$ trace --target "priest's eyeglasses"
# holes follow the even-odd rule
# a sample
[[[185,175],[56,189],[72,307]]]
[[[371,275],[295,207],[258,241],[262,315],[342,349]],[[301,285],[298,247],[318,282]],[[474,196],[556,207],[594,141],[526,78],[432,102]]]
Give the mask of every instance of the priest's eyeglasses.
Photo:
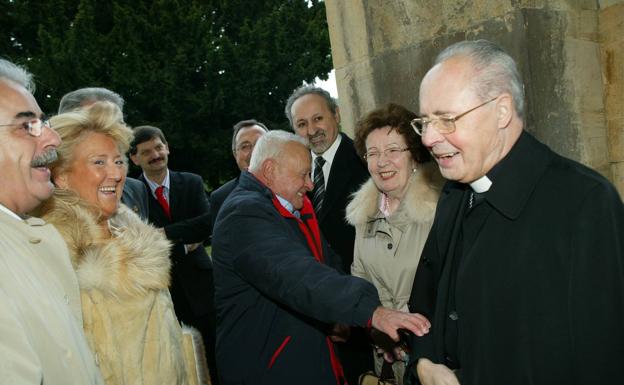
[[[24,129],[26,130],[28,134],[34,137],[38,137],[42,135],[43,129],[44,127],[51,128],[51,125],[48,119],[40,119],[39,118],[19,123],[4,124],[0,125],[0,127],[11,126],[16,126],[20,125]]]
[[[412,127],[418,135],[423,136],[432,125],[441,134],[448,134],[453,133],[456,129],[455,122],[461,118],[483,106],[497,99],[497,96],[482,103],[458,115],[452,116],[448,115],[444,115],[436,117],[422,117],[413,119],[410,123]]]

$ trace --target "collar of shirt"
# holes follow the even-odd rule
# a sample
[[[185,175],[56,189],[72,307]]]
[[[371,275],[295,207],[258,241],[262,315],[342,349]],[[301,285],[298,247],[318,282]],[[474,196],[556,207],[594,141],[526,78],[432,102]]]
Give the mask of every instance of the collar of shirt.
[[[483,193],[488,191],[492,185],[492,181],[486,176],[488,175],[485,175],[480,178],[470,183],[471,188],[477,193]]]
[[[341,133],[339,132],[336,139],[330,147],[322,154],[318,155],[311,152],[312,156],[312,166],[311,175],[314,175],[315,164],[315,160],[318,156],[322,156],[326,162],[323,166],[323,173],[326,186],[327,185],[331,168],[332,163],[342,139]]]
[[[16,219],[21,221],[22,219],[20,216],[10,210],[6,207],[4,205],[0,204],[0,211],[4,212],[10,216]]]
[[[169,200],[170,183],[170,176],[169,171],[167,168],[166,175],[163,181],[162,186],[164,186],[164,195],[166,199],[169,203],[170,199]],[[143,173],[143,176],[147,182],[152,194],[155,199],[156,197],[155,190],[160,186],[159,184],[151,180]]]
[[[295,210],[293,205],[287,200],[277,194],[275,194],[277,198],[281,205],[291,213],[298,218],[300,218],[300,214],[298,210]]]

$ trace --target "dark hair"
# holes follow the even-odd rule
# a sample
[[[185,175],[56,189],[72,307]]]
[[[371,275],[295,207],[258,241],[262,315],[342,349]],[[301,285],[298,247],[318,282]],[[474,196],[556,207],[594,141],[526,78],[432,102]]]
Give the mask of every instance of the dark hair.
[[[60,101],[58,114],[82,108],[82,103],[89,101],[93,102],[102,101],[108,101],[117,105],[119,109],[123,112],[124,100],[120,95],[108,89],[100,87],[86,87],[88,88],[83,88],[72,91],[64,95]]]
[[[390,103],[383,107],[372,111],[367,114],[356,124],[355,131],[354,145],[358,155],[363,157],[366,152],[366,139],[371,132],[377,129],[384,127],[389,126],[404,138],[413,159],[418,163],[424,163],[430,161],[431,157],[428,151],[422,143],[420,138],[413,129],[410,124],[411,120],[417,117],[415,113],[398,104]]]
[[[137,152],[137,146],[142,143],[149,141],[156,137],[160,138],[163,143],[168,144],[163,133],[159,128],[152,126],[144,125],[146,126],[138,126],[133,129],[134,134],[134,138],[130,145],[130,154],[134,156]]]
[[[236,138],[239,132],[244,128],[254,126],[258,126],[262,128],[266,133],[270,130],[264,124],[254,119],[247,119],[249,120],[244,120],[240,121],[233,126],[232,147],[233,152],[236,148]]]
[[[294,128],[292,113],[292,106],[296,100],[306,95],[311,94],[319,95],[325,99],[327,106],[333,115],[335,115],[338,107],[335,99],[325,90],[321,88],[309,85],[304,85],[294,90],[287,100],[285,108],[285,114],[289,121],[291,129],[295,129]]]

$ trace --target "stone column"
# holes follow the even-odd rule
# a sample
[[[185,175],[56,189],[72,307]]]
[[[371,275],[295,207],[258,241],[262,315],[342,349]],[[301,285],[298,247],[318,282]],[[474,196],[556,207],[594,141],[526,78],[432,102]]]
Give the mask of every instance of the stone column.
[[[419,82],[440,50],[459,40],[485,38],[499,43],[517,60],[525,83],[527,98],[527,129],[560,154],[580,161],[597,170],[614,182],[624,196],[624,112],[623,108],[624,72],[624,0],[599,1],[583,0],[469,0],[325,0],[344,131],[351,134],[355,123],[365,112],[389,102],[397,102],[417,112]]]

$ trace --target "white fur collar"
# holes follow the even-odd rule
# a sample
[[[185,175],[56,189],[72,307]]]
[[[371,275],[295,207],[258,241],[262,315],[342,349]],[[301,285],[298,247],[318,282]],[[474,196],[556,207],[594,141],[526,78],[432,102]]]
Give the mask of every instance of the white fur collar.
[[[437,166],[434,162],[430,162],[421,166],[414,172],[410,179],[408,189],[396,212],[403,213],[407,221],[412,222],[422,222],[430,220],[433,218],[439,194],[444,181],[440,175]],[[371,177],[357,192],[352,195],[352,200],[348,205],[346,211],[346,216],[347,222],[354,226],[361,225],[366,223],[373,218],[377,216],[379,209],[379,196],[380,194]]]

